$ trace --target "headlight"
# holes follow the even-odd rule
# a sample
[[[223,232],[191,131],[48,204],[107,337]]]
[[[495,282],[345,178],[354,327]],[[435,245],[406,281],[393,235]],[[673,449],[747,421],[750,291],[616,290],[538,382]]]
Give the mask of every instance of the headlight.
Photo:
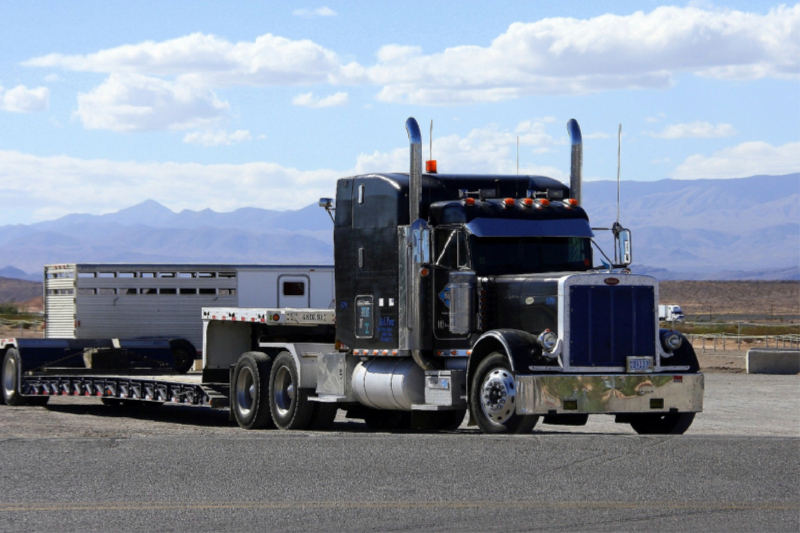
[[[683,341],[683,337],[679,333],[675,331],[669,331],[661,337],[662,344],[667,352],[673,352],[681,347]]]
[[[548,329],[541,333],[537,339],[539,343],[542,347],[545,352],[551,352],[557,347],[558,338],[556,334]]]

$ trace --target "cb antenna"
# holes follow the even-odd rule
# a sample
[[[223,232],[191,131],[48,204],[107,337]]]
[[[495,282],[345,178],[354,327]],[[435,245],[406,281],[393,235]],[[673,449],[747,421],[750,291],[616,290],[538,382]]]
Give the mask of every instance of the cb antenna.
[[[618,157],[617,180],[617,216],[616,221],[619,226],[620,210],[620,178],[621,156],[621,137],[622,127],[619,123],[618,136]]]
[[[516,163],[517,169],[517,175],[519,175],[519,135],[517,135],[517,159]]]

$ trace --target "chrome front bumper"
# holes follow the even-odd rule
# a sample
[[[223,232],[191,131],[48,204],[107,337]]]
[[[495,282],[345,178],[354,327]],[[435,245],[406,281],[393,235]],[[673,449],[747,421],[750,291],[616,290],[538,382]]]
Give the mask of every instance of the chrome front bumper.
[[[523,415],[572,414],[576,413],[587,414],[644,413],[673,412],[701,412],[703,407],[704,383],[704,374],[599,374],[595,375],[517,375],[517,401],[516,412]]]

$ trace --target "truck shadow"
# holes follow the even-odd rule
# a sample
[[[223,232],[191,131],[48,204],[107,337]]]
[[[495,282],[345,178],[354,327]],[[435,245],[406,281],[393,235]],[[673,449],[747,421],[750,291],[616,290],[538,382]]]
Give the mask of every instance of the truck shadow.
[[[229,420],[228,411],[208,408],[165,404],[161,406],[144,404],[140,405],[106,406],[98,402],[97,404],[84,403],[80,404],[49,404],[45,407],[50,411],[58,413],[106,418],[132,419],[189,426],[208,427],[237,427],[236,422]]]

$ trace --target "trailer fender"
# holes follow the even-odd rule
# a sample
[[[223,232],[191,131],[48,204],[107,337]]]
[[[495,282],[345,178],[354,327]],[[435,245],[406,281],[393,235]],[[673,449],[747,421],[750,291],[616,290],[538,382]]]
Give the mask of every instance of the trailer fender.
[[[524,372],[530,365],[534,364],[534,356],[539,346],[535,336],[527,332],[513,329],[499,329],[484,333],[473,346],[467,368],[467,385],[469,390],[474,373],[481,361],[493,353],[497,352],[505,354],[509,359],[512,371],[517,372]]]
[[[313,343],[259,343],[258,349],[269,355],[273,360],[282,352],[288,352],[293,358],[298,375],[298,381],[300,384],[300,388],[309,389],[316,389],[317,385],[317,364],[320,356],[327,351],[333,351],[333,345],[329,345]]]

